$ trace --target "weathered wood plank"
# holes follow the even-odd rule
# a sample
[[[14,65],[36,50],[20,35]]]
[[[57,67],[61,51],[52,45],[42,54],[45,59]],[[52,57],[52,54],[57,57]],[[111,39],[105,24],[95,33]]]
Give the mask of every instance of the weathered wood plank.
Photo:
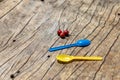
[[[46,0],[42,1],[38,0],[0,0],[0,80],[120,80],[120,53],[120,25],[120,0],[82,0]],[[102,61],[80,61],[74,62],[67,64],[62,64],[58,63],[55,58],[57,55],[63,53],[72,55],[91,56],[95,55],[96,56],[101,56],[105,59]],[[83,37],[91,40],[92,44],[86,48],[82,48],[78,47],[57,51],[52,53],[48,52],[48,49],[53,46],[62,45],[72,43],[79,39],[83,38]],[[59,28],[64,29],[69,29],[71,36],[66,38],[67,39],[62,39],[57,36],[56,32]]]

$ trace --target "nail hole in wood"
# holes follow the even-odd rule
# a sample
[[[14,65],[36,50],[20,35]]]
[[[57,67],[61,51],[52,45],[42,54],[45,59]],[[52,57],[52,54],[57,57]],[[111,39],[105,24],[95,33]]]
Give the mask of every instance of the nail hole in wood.
[[[10,78],[14,79],[12,78],[15,78],[14,74],[12,74],[11,73]]]
[[[40,0],[43,2],[44,2],[44,0]]]
[[[46,56],[49,58],[50,58],[50,55]]]
[[[16,40],[13,40],[13,42],[16,42]]]
[[[20,73],[19,69],[16,73]]]

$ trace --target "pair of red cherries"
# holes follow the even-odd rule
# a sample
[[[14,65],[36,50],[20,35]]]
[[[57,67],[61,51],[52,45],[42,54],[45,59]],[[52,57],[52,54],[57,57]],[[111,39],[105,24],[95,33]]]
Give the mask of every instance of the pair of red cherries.
[[[67,30],[62,31],[60,28],[57,32],[58,36],[62,37],[60,38],[65,38],[67,36],[68,38],[69,34],[69,31]]]

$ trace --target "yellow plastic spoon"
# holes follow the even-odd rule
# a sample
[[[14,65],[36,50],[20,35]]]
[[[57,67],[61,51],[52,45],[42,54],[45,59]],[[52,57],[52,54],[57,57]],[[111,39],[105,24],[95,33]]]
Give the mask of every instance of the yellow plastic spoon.
[[[98,61],[102,60],[102,57],[93,56],[89,57],[77,56],[72,56],[64,54],[61,54],[56,57],[58,61],[63,62],[69,62],[75,60],[81,60],[94,61]]]

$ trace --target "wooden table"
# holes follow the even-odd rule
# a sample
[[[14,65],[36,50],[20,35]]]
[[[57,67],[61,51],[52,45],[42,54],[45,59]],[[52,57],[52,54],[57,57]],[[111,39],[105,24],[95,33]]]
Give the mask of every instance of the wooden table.
[[[4,0],[0,2],[0,80],[120,80],[120,0],[47,0],[43,1],[37,0]],[[59,54],[63,54],[62,53],[66,54],[82,56],[102,56],[104,60],[100,61],[76,61],[66,64],[62,64],[57,62],[55,57]],[[86,38],[92,40],[92,44],[86,48],[76,47],[59,51],[54,52],[50,52],[47,50],[51,47],[60,45],[69,44],[74,42],[82,38]],[[66,39],[61,39],[56,33],[59,28],[64,29],[68,29],[70,32],[70,37],[64,38]]]

